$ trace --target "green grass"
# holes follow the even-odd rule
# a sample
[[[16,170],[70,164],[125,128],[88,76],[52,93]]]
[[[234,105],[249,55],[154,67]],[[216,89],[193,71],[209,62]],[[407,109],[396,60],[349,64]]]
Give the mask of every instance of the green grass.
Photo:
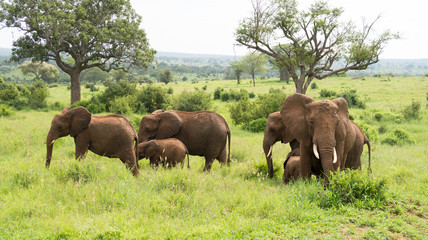
[[[61,138],[55,142],[50,170],[44,167],[46,151],[44,143],[52,118],[57,112],[16,112],[12,116],[0,118],[0,239],[271,239],[424,239],[428,234],[428,116],[426,96],[428,89],[428,78],[394,77],[388,83],[378,78],[353,79],[349,78],[333,78],[317,81],[318,89],[307,91],[309,96],[318,98],[320,90],[324,88],[339,91],[344,87],[357,89],[357,94],[366,102],[367,110],[350,110],[376,129],[382,125],[389,131],[396,127],[404,129],[415,139],[415,144],[392,146],[372,141],[372,178],[378,181],[385,179],[385,201],[381,206],[365,207],[359,202],[355,204],[343,203],[326,207],[324,203],[326,192],[321,182],[315,179],[295,181],[287,185],[282,184],[282,163],[289,150],[288,146],[278,143],[274,146],[273,153],[274,164],[280,169],[272,180],[266,177],[265,160],[262,153],[262,143],[263,133],[249,133],[232,124],[226,102],[214,101],[214,110],[224,116],[230,125],[232,133],[232,162],[230,167],[220,167],[216,161],[210,174],[202,172],[204,161],[201,157],[191,156],[189,169],[152,169],[146,160],[140,160],[141,176],[135,178],[118,159],[111,159],[88,153],[86,159],[80,162],[74,160],[74,143],[71,137]],[[191,81],[169,84],[176,94],[184,90],[207,85],[207,91],[212,93],[218,85],[228,90],[243,88],[257,94],[268,92],[270,88],[280,88],[290,95],[294,90],[294,84],[286,85],[276,80],[257,80],[255,89],[247,79],[237,86],[236,81],[202,81],[193,85]],[[392,121],[378,122],[368,116],[374,109],[397,112],[405,106],[411,104],[412,100],[420,101],[422,108],[421,119],[398,123]],[[69,100],[69,90],[64,86],[49,89],[48,105],[57,101],[65,105]],[[362,156],[364,174],[367,166],[367,146]],[[92,94],[88,89],[82,88],[83,99],[89,99]],[[128,115],[130,119],[141,118],[141,115]],[[379,138],[385,137],[387,133],[379,134]]]

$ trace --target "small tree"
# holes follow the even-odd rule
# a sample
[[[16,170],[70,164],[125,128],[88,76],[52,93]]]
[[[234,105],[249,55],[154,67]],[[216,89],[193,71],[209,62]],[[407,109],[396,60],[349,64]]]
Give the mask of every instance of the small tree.
[[[337,8],[331,8],[325,1],[317,1],[305,10],[297,10],[297,0],[253,0],[253,16],[243,19],[236,31],[236,41],[246,47],[267,55],[275,59],[288,70],[296,86],[296,92],[305,94],[308,87],[314,78],[319,80],[351,70],[362,70],[379,61],[379,56],[383,51],[386,45],[390,40],[399,38],[398,34],[393,34],[388,30],[373,38],[373,27],[378,18],[371,23],[365,23],[361,31],[357,31],[355,26],[350,22],[343,23],[339,21],[344,10]],[[341,60],[344,64],[334,64]]]
[[[168,69],[164,69],[160,71],[158,77],[160,82],[162,82],[166,84],[166,85],[171,82],[173,81],[173,74],[170,70],[170,69],[166,68]]]
[[[111,0],[107,1],[89,0],[70,0],[66,1],[56,0],[11,0],[0,2],[0,23],[7,27],[13,27],[23,31],[24,35],[16,40],[13,44],[11,61],[19,61],[30,58],[34,61],[55,61],[59,68],[69,75],[71,80],[71,103],[81,100],[80,73],[86,69],[97,67],[102,70],[108,72],[113,69],[122,69],[126,71],[132,66],[148,67],[154,60],[155,51],[150,48],[145,32],[140,28],[141,18],[133,9],[129,0]],[[69,57],[73,61],[66,61]]]
[[[55,83],[59,81],[59,72],[57,68],[53,65],[45,62],[37,62],[27,61],[24,63],[19,65],[18,67],[24,75],[34,75],[34,80],[42,80],[47,83],[49,84],[51,83]]]
[[[241,76],[244,71],[245,71],[246,67],[244,62],[242,61],[233,61],[235,62],[231,62],[231,67],[237,79],[237,84],[240,84]]]
[[[266,55],[253,52],[244,56],[242,60],[245,66],[247,71],[251,74],[253,82],[253,86],[255,86],[255,74],[258,73],[265,73],[266,71],[266,67],[265,65],[267,61],[267,59]]]

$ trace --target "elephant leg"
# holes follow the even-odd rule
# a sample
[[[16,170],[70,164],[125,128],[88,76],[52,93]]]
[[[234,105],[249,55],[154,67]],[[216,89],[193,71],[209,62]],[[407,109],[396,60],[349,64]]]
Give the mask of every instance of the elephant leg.
[[[87,153],[89,144],[89,139],[85,137],[87,136],[81,136],[79,135],[74,138],[75,144],[75,159],[79,160],[79,161],[85,157]]]
[[[222,165],[223,165],[227,163],[226,160],[227,159],[226,146],[220,151],[220,152],[218,156],[217,155],[217,159],[221,164]]]
[[[136,162],[136,157],[133,151],[133,149],[129,150],[131,151],[127,151],[130,153],[125,154],[124,153],[122,157],[120,157],[120,159],[123,163],[124,162],[127,167],[127,168],[131,170],[133,175],[136,176],[140,175],[139,174],[139,171]]]
[[[214,161],[214,157],[206,156],[205,157],[205,166],[203,171],[205,171],[209,172],[211,169],[212,165]]]

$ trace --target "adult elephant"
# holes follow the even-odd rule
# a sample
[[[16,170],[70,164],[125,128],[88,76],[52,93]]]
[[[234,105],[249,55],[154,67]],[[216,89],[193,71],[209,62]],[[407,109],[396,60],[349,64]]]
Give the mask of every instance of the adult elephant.
[[[75,159],[82,159],[86,154],[88,149],[99,155],[114,158],[119,158],[128,168],[132,170],[133,175],[138,175],[139,173],[136,161],[138,157],[138,150],[137,146],[138,142],[137,134],[132,125],[127,119],[119,115],[93,116],[85,107],[77,107],[70,110],[68,105],[58,114],[53,118],[49,132],[46,141],[47,148],[46,167],[50,166],[54,141],[59,138],[69,135],[74,138],[75,146]]]
[[[289,127],[290,138],[295,138],[300,142],[301,168],[301,173],[303,177],[309,177],[311,173],[311,168],[321,163],[322,171],[325,175],[326,182],[330,173],[344,168],[347,157],[353,148],[357,133],[353,123],[349,120],[348,105],[344,98],[338,98],[331,100],[327,100],[315,101],[314,99],[299,93],[296,93],[287,97],[284,101],[280,112],[285,126]],[[312,154],[316,157],[313,160]]]
[[[354,143],[354,144],[351,150],[348,154],[344,165],[341,169],[347,168],[354,169],[361,169],[361,156],[363,149],[364,144],[367,144],[368,148],[368,157],[369,155],[368,164],[369,162],[368,170],[371,171],[371,149],[370,142],[368,138],[363,132],[359,126],[354,122],[350,121],[356,133],[356,137]]]
[[[299,147],[300,143],[295,139],[291,141],[286,139],[290,134],[283,123],[282,118],[280,112],[276,112],[269,114],[266,124],[263,141],[263,148],[267,163],[268,169],[268,176],[273,178],[273,169],[272,152],[273,146],[276,142],[281,141],[281,143],[286,143],[290,142],[290,147],[292,151]]]
[[[183,142],[191,155],[205,156],[205,162],[204,171],[210,171],[214,159],[217,159],[222,164],[226,163],[226,142],[228,139],[227,163],[230,164],[230,140],[231,134],[227,123],[223,117],[215,112],[207,111],[186,112],[173,110],[163,111],[158,110],[150,115],[143,117],[140,123],[138,135],[140,142],[152,139],[158,139],[175,138]]]

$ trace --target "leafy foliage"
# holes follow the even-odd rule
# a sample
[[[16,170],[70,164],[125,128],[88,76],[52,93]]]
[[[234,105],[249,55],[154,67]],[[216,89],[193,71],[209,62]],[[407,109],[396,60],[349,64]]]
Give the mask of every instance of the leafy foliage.
[[[150,113],[158,109],[163,109],[167,107],[169,99],[168,101],[167,91],[161,87],[152,85],[148,85],[144,87],[137,93],[137,95],[135,101],[136,107],[135,111],[141,113],[145,112]]]
[[[416,120],[420,119],[420,115],[421,111],[420,112],[421,107],[421,103],[416,101],[412,101],[412,104],[407,106],[403,108],[401,112],[405,120],[412,120],[412,119]]]
[[[337,93],[333,90],[323,89],[320,92],[320,97],[328,99],[334,99],[332,98],[342,97],[347,101],[349,109],[350,108],[354,108],[365,109],[366,107],[365,103],[364,102],[360,100],[355,89],[345,89],[340,92],[341,93]]]
[[[212,106],[212,102],[210,94],[209,94],[204,91],[198,89],[194,89],[196,90],[191,92],[186,91],[186,90],[179,94],[173,97],[173,99],[171,102],[171,108],[175,110],[186,111],[193,112],[191,111],[210,110],[211,106]]]
[[[405,130],[400,128],[395,128],[392,133],[381,141],[381,143],[391,145],[397,145],[414,144],[415,142],[414,138],[406,131]]]

